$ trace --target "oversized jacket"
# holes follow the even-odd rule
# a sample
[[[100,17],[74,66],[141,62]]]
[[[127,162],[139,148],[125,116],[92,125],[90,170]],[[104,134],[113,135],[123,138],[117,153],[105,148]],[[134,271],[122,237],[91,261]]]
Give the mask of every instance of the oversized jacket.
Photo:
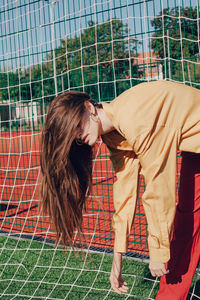
[[[109,103],[102,103],[104,111],[112,123],[116,130],[104,135],[103,140],[107,145],[111,154],[111,158],[116,174],[117,180],[114,184],[113,189],[115,212],[113,219],[113,227],[115,231],[115,238],[114,251],[119,252],[127,252],[127,242],[135,212],[137,194],[138,178],[140,169],[145,179],[146,189],[143,195],[142,199],[148,225],[148,240],[150,260],[160,262],[167,262],[170,257],[170,240],[173,228],[173,223],[176,206],[176,160],[177,150],[200,153],[200,91],[192,87],[177,83],[165,81],[154,81],[156,82],[142,83],[126,91]]]

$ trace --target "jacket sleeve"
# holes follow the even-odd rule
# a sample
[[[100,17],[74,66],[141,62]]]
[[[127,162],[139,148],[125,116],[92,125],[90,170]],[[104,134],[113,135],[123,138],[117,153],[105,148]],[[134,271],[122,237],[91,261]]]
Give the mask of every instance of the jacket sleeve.
[[[138,181],[140,166],[139,160],[135,156],[134,151],[125,151],[113,149],[110,149],[111,155],[111,159],[116,175],[117,179],[113,187],[113,193],[115,213],[113,217],[112,225],[115,232],[115,236],[114,249],[115,252],[127,252],[128,239],[133,221],[136,206],[137,194]]]
[[[148,237],[149,253],[151,261],[166,263],[170,257],[170,241],[173,228],[173,224],[176,206],[176,159],[178,139],[178,132],[175,130],[171,130],[168,128],[162,127],[154,136],[148,149],[139,155],[139,159],[142,167],[142,172],[145,179],[146,189],[143,195],[142,199],[148,225]]]

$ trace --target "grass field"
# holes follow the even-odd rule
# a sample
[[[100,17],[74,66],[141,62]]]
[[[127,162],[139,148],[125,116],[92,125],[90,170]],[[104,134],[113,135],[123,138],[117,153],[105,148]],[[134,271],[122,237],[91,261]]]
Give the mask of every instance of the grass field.
[[[4,237],[0,237],[0,299],[4,300],[51,299],[71,299],[69,300],[87,299],[91,300],[104,299],[112,300],[117,299],[154,299],[158,288],[158,281],[151,276],[148,270],[148,264],[131,258],[123,258],[123,278],[128,282],[129,288],[129,293],[125,295],[118,295],[110,289],[109,277],[112,261],[112,255],[101,253],[90,253],[90,258],[87,252],[84,260],[80,252],[76,252],[76,256],[71,250],[67,250],[65,254],[61,248],[55,249],[54,245],[45,244],[33,241],[26,241]],[[200,299],[200,276],[197,271],[191,287],[191,292],[187,299],[195,300]]]
[[[5,237],[1,237],[0,242],[1,255],[0,256],[0,269],[1,273],[0,288],[0,298],[3,300],[14,299],[18,300],[29,299],[71,299],[75,300],[82,299],[126,299],[128,295],[123,295],[119,296],[110,289],[110,284],[108,280],[112,262],[112,255],[91,253],[91,259],[86,253],[87,259],[83,260],[81,254],[74,255],[73,251],[68,251],[64,254],[62,249],[56,249],[50,245],[45,245],[39,242],[27,241],[22,241]],[[157,290],[158,285],[149,274],[148,265],[144,263],[130,259],[125,258],[124,261],[123,271],[124,279],[129,283],[130,291],[128,298],[139,299],[146,299],[150,296],[153,299]]]

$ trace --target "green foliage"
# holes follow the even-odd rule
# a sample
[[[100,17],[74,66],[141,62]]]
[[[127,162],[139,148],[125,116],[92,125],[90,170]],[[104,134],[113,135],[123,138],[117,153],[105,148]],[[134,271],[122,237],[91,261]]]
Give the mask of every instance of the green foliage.
[[[127,41],[126,39],[128,35],[128,25],[123,23],[119,20],[114,20],[99,24],[95,24],[93,21],[89,22],[88,27],[84,29],[81,35],[61,40],[61,46],[56,49],[56,70],[58,74],[61,74],[65,90],[70,87],[81,90],[84,85],[85,91],[90,93],[91,97],[96,100],[100,98],[106,100],[114,98],[114,89],[113,82],[117,80],[122,80],[121,91],[119,87],[119,93],[131,86],[130,85],[129,77],[133,77],[133,73],[138,76],[142,75],[137,66],[133,64],[133,59],[128,60],[131,57],[136,56],[136,49],[138,41],[134,39]],[[53,60],[53,52],[48,56],[48,60]],[[123,86],[126,81],[127,85]]]
[[[161,59],[163,59],[162,63],[164,68],[164,72],[167,78],[183,81],[183,73],[185,76],[185,80],[197,82],[200,78],[199,55],[199,44],[198,35],[199,21],[197,17],[199,14],[196,7],[187,7],[185,8],[179,7],[173,8],[165,8],[151,23],[155,30],[151,44],[152,48]]]
[[[127,41],[128,31],[128,25],[119,20],[112,20],[101,24],[97,24],[91,21],[88,23],[88,27],[83,30],[80,35],[76,35],[65,39],[61,39],[60,46],[50,52],[42,63],[22,69],[20,68],[15,71],[3,72],[0,73],[0,99],[4,100],[13,99],[16,101],[20,100],[25,101],[33,100],[38,101],[44,96],[45,103],[51,101],[55,94],[55,86],[54,75],[56,70],[57,91],[61,92],[70,88],[73,89],[83,90],[89,93],[94,100],[109,100],[115,97],[114,89],[115,91],[114,82],[116,86],[117,95],[118,94],[130,87],[132,77],[140,77],[142,73],[137,66],[133,64],[133,59],[136,55],[136,49],[138,41],[134,39]],[[55,65],[53,62],[55,58]]]

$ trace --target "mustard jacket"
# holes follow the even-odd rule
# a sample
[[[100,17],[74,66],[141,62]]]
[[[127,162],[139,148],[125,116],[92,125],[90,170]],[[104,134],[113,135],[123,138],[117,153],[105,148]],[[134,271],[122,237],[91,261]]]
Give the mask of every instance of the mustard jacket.
[[[111,153],[111,159],[116,173],[117,179],[113,186],[114,204],[116,212],[113,218],[113,227],[115,231],[115,238],[114,251],[119,252],[127,252],[127,242],[135,212],[139,172],[141,168],[145,179],[146,189],[142,199],[148,225],[148,240],[150,260],[160,262],[167,262],[170,257],[170,239],[173,228],[173,223],[176,206],[176,158],[177,150],[200,153],[200,90],[182,84],[164,81],[155,81],[157,82],[142,83],[124,92],[110,103],[102,103],[105,112],[111,121],[116,130],[104,135],[103,140],[107,145]]]

